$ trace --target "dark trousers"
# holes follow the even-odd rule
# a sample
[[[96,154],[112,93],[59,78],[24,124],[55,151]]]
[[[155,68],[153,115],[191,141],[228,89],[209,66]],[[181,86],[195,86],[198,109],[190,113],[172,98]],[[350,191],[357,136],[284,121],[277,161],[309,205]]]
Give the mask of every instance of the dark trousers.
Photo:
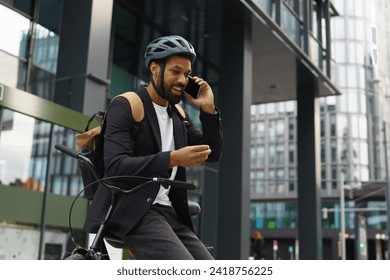
[[[136,259],[143,260],[147,259],[160,260],[164,259],[169,260],[212,260],[213,258],[206,248],[196,235],[185,225],[181,222],[172,207],[157,205],[153,205],[142,219],[131,232],[129,236],[121,238],[134,255]]]

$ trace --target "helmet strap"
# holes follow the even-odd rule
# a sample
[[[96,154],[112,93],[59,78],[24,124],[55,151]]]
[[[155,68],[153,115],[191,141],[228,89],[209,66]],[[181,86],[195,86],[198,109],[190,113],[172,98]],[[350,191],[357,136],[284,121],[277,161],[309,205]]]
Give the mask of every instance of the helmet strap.
[[[167,109],[167,110],[169,117],[172,117],[173,110],[173,106],[176,105],[170,101],[164,87],[164,77],[166,62],[165,60],[161,62],[160,67],[160,87],[157,86],[153,79],[152,73],[150,71],[151,78],[151,82],[154,89],[158,94],[159,96],[163,98],[169,102]]]
[[[165,65],[165,61],[163,61],[160,65],[160,87],[157,86],[153,79],[152,73],[150,71],[150,78],[152,85],[154,89],[158,94],[161,97],[167,100],[168,100],[167,95],[165,91],[164,84],[164,79]]]

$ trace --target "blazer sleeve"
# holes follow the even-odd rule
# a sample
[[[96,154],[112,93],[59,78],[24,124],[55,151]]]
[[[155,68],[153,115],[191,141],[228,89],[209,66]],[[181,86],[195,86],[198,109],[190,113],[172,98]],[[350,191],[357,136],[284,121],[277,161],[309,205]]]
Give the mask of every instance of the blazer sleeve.
[[[202,132],[194,126],[192,122],[189,118],[189,124],[187,125],[187,129],[189,140],[189,145],[206,144],[210,146],[211,152],[207,160],[209,162],[213,162],[217,161],[221,158],[222,154],[223,136],[223,130],[220,111],[217,107],[216,110],[216,114],[209,114],[201,110],[199,116],[202,126]]]

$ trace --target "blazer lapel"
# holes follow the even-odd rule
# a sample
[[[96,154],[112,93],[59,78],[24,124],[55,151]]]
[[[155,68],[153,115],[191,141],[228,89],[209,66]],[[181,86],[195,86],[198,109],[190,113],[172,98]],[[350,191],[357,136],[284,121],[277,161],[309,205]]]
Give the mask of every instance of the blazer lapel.
[[[174,135],[175,147],[177,149],[182,148],[185,144],[185,142],[184,142],[186,138],[185,131],[183,131],[182,121],[178,115],[175,108],[174,111],[172,118],[173,118],[173,131]]]
[[[161,135],[159,127],[156,113],[153,105],[149,95],[145,87],[141,87],[138,93],[141,98],[143,102],[145,112],[145,116],[148,120],[152,129],[153,134],[155,139],[160,151],[162,150],[162,144]]]

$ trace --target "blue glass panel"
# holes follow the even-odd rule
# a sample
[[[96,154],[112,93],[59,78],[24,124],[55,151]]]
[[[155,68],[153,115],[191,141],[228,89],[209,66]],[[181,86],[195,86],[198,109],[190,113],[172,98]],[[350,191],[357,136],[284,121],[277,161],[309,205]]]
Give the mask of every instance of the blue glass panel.
[[[19,56],[23,58],[27,58],[27,50],[28,36],[30,25],[30,20],[14,11],[0,4],[0,49],[16,56]]]
[[[51,72],[55,73],[57,68],[57,64],[59,44],[59,36],[53,32],[42,26],[38,24],[36,25],[35,34],[34,53],[33,60],[34,64],[39,66]]]
[[[301,24],[299,20],[289,8],[284,4],[281,7],[281,28],[285,31],[292,41],[294,41],[298,46],[302,47],[301,38]]]

